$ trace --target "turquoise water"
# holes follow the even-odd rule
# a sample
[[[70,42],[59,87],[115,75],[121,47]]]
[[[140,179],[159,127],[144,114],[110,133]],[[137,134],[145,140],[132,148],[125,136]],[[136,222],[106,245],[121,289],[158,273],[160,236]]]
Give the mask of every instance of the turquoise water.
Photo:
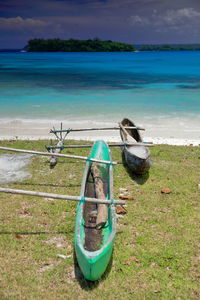
[[[181,126],[190,132],[194,129],[194,136],[200,137],[200,133],[197,133],[200,122],[200,51],[184,51],[182,52],[149,52],[127,53],[0,53],[0,121],[16,119],[25,120],[59,120],[78,121],[92,120],[100,123],[109,122],[116,122],[127,116],[141,124],[151,127],[162,125],[166,130],[168,126]]]

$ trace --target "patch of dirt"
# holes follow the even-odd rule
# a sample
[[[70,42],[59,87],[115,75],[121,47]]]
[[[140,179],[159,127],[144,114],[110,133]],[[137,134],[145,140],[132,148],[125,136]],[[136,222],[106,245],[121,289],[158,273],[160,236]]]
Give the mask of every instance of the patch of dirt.
[[[32,215],[29,211],[29,210],[25,208],[24,210],[23,208],[23,210],[19,215],[20,218],[23,218],[32,217]]]
[[[45,271],[53,268],[54,266],[51,264],[45,264],[44,266],[39,269],[39,271],[40,273],[45,272]]]
[[[196,255],[193,259],[193,261],[191,271],[191,275],[194,280],[200,283],[200,273],[199,269],[200,261],[200,243],[198,243],[197,246],[197,250]]]

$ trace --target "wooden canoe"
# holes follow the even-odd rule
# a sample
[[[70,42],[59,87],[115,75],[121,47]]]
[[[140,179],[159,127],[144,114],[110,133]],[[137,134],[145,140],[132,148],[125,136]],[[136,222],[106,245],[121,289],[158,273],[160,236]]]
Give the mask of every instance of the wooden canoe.
[[[84,276],[87,280],[96,281],[103,275],[108,265],[111,258],[116,230],[116,213],[114,204],[107,205],[103,204],[104,208],[101,204],[88,203],[84,202],[84,197],[94,197],[98,198],[98,188],[96,184],[94,173],[94,167],[97,167],[99,173],[98,178],[103,184],[103,192],[106,199],[113,199],[113,168],[112,164],[95,163],[87,160],[83,177],[80,196],[83,200],[78,203],[77,208],[76,216],[75,237],[74,235],[75,251],[79,266]],[[93,146],[90,153],[90,158],[94,158],[98,159],[111,161],[111,155],[108,147],[106,143],[102,141],[96,141]],[[101,209],[103,209],[105,214],[105,205],[106,207],[106,220],[99,230],[97,228],[99,216],[101,217]]]
[[[127,165],[132,172],[136,174],[142,174],[147,173],[150,167],[150,152],[148,148],[142,145],[138,146],[139,145],[133,146],[135,145],[131,146],[124,146],[123,145],[122,150],[124,154]],[[135,124],[127,118],[125,118],[121,121],[120,126],[121,126],[120,133],[123,143],[141,143],[143,142],[138,130],[136,129],[124,129],[123,127],[129,126],[131,127],[135,127]]]

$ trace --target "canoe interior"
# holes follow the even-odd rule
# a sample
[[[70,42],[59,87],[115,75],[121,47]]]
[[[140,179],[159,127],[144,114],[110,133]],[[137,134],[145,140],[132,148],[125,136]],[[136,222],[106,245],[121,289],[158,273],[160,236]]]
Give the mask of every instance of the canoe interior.
[[[83,206],[82,220],[81,227],[81,236],[82,244],[85,250],[90,251],[94,251],[98,250],[105,244],[109,237],[112,231],[112,216],[110,204],[108,207],[108,216],[107,221],[105,225],[102,229],[96,229],[96,221],[98,208],[97,204],[86,202]],[[103,187],[104,191],[105,199],[112,199],[113,191],[110,182],[111,173],[112,166],[106,164],[98,163],[89,163],[88,166],[86,180],[83,184],[82,191],[85,197],[97,197],[95,190],[95,185],[93,176],[91,172],[91,168],[93,164],[97,164],[100,171],[100,175],[103,182]],[[96,142],[91,150],[90,157],[100,159],[111,161],[111,157],[109,149],[107,145],[102,141]]]
[[[137,142],[142,142],[142,139],[140,135],[138,130],[136,129],[126,129],[126,130],[130,136],[134,138]],[[124,127],[133,127],[136,125],[133,122],[126,118],[124,118],[121,123]],[[122,141],[126,142],[125,140]]]
[[[103,241],[103,237],[106,233],[106,229],[108,226],[108,224],[105,225],[105,228],[101,229],[96,229],[96,223],[98,211],[98,204],[86,202],[84,205],[83,209],[84,227],[85,235],[85,239],[84,248],[89,251],[95,251],[101,248]],[[95,190],[95,186],[94,179],[90,171],[89,171],[85,189],[85,196],[88,197],[97,197]],[[106,199],[109,199],[109,186],[108,182],[109,174],[109,169],[108,165],[105,165],[105,167],[100,166],[101,173],[103,178],[103,182],[104,194],[106,195]]]
[[[141,146],[137,145],[138,146],[127,146],[122,148],[126,153],[126,155],[130,156],[125,160],[129,160],[126,162],[129,164],[135,164],[135,158],[137,158],[140,160],[139,164],[143,164],[142,160],[146,160],[149,158],[150,154],[150,152],[148,148],[142,145]],[[122,131],[124,130],[120,130],[120,134],[123,142],[125,143],[130,142],[142,142],[142,139],[137,129],[126,129],[127,135]],[[126,118],[122,120],[121,124],[124,126],[135,126],[135,124],[131,121],[128,119]],[[131,161],[133,158],[134,157],[135,157],[133,162],[131,163]]]

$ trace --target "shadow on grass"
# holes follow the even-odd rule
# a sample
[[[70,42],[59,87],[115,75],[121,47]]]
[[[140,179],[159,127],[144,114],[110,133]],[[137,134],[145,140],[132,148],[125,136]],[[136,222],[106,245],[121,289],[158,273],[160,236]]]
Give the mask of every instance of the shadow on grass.
[[[126,162],[124,153],[122,151],[122,161],[123,165],[127,172],[130,178],[136,182],[137,184],[142,185],[148,180],[149,176],[149,172],[148,172],[144,174],[138,175],[140,174],[135,174],[131,171]]]
[[[100,279],[95,281],[92,281],[85,279],[83,274],[78,264],[77,257],[76,259],[75,249],[74,251],[74,256],[73,254],[74,261],[74,265],[75,277],[76,279],[79,283],[82,289],[87,291],[92,290],[98,287],[98,286],[100,282],[105,280],[108,276],[110,272],[112,267],[113,257],[113,252],[111,258],[106,270]]]
[[[64,185],[54,184],[50,184],[34,183],[22,183],[16,182],[18,183],[13,183],[13,185],[15,185],[20,186],[18,185],[25,186],[38,186],[51,187],[62,188],[66,188],[81,187],[81,184],[74,184]]]
[[[71,161],[69,161],[66,159],[65,161],[59,160],[57,163],[52,169],[56,168],[57,164],[59,167],[59,164],[82,164],[86,161],[82,160],[76,161],[75,160]],[[45,161],[44,163],[46,164],[50,164],[49,161]]]
[[[41,235],[45,234],[54,235],[59,234],[57,235],[64,234],[73,233],[73,230],[69,230],[71,231],[51,231],[35,232],[31,232],[17,231],[19,232],[13,231],[0,231],[0,235],[10,235],[14,234],[19,235]]]

